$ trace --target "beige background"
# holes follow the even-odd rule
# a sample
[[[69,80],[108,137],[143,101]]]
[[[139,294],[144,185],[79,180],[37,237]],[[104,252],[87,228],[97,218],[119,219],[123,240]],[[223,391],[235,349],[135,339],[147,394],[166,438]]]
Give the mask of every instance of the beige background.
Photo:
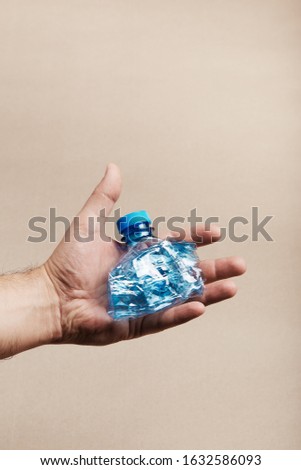
[[[56,207],[60,214],[70,217],[76,213],[101,176],[108,160],[120,164],[124,178],[124,190],[120,203],[122,212],[145,208],[154,216],[186,215],[194,206],[202,216],[219,215],[222,225],[235,215],[250,217],[251,206],[259,206],[261,215],[275,215],[268,228],[275,241],[235,243],[228,240],[200,252],[201,258],[240,254],[248,261],[248,274],[237,282],[241,290],[235,299],[209,308],[206,314],[195,322],[156,336],[103,348],[64,346],[49,346],[30,351],[0,364],[0,448],[5,449],[86,449],[301,448],[300,241],[300,72],[301,4],[299,0],[1,0],[0,5],[0,147],[1,188],[0,262],[3,273],[42,262],[53,251],[53,243],[28,244],[27,220],[34,215],[47,215],[50,207]]]

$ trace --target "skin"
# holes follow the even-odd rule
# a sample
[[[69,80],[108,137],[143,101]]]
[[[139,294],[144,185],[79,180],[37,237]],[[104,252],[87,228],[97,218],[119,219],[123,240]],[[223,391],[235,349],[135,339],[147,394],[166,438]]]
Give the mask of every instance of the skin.
[[[201,316],[208,305],[225,300],[235,295],[237,290],[235,284],[229,278],[243,274],[246,268],[243,259],[236,257],[201,261],[200,265],[206,280],[205,294],[200,298],[155,314],[136,319],[113,321],[108,314],[107,280],[109,271],[117,263],[124,251],[120,244],[113,240],[105,241],[99,236],[100,224],[95,222],[93,241],[82,243],[74,237],[74,221],[69,230],[69,242],[64,238],[44,264],[28,272],[4,276],[0,280],[0,358],[4,358],[40,345],[49,344],[73,343],[87,345],[105,345],[154,333],[176,326]],[[100,210],[104,209],[107,216],[111,212],[121,193],[121,179],[119,168],[114,164],[109,164],[104,176],[78,215],[80,236],[84,237],[89,235],[88,218],[98,219]],[[196,230],[197,236],[202,238],[201,246],[218,240],[220,232],[216,226],[207,231],[200,223]],[[187,229],[185,236],[185,240],[191,240],[191,235]]]

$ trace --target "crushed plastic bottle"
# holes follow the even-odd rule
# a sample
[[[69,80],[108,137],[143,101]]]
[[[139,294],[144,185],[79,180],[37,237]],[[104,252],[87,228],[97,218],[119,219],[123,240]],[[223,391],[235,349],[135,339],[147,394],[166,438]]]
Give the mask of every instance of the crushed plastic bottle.
[[[127,244],[127,252],[122,257],[117,266],[110,272],[108,281],[109,303],[109,314],[116,320],[130,317],[135,318],[145,315],[154,313],[184,302],[193,296],[201,296],[204,289],[201,269],[198,265],[199,260],[196,251],[195,243],[182,241],[166,240],[161,240],[153,236],[150,218],[145,210],[128,214],[117,221],[118,230],[122,236],[122,240]]]

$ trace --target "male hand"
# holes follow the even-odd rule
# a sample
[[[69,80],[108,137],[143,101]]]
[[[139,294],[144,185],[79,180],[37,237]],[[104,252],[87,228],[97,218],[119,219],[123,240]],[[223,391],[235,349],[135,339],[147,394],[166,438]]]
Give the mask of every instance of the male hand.
[[[203,272],[206,283],[205,293],[200,300],[193,300],[176,307],[137,319],[114,321],[107,313],[108,303],[107,286],[108,274],[121,257],[123,250],[118,242],[113,240],[105,241],[99,236],[99,232],[102,228],[98,221],[94,226],[93,241],[87,242],[78,241],[74,235],[74,221],[68,232],[70,242],[63,239],[51,256],[43,266],[42,271],[49,288],[56,295],[57,315],[60,319],[60,334],[54,335],[54,342],[83,344],[88,345],[104,345],[161,331],[181,324],[198,317],[204,313],[205,307],[213,303],[222,301],[235,295],[236,287],[233,281],[227,278],[243,274],[245,270],[245,263],[241,258],[233,257],[214,260],[201,261],[200,266]],[[78,215],[80,234],[83,238],[89,234],[88,220],[92,218],[96,221],[102,209],[108,217],[119,197],[121,190],[121,177],[118,167],[111,163],[107,168],[105,175]],[[199,246],[219,240],[219,228],[213,227],[208,232],[202,224],[197,226],[197,236],[203,238]],[[187,231],[185,239],[191,240],[191,234]]]

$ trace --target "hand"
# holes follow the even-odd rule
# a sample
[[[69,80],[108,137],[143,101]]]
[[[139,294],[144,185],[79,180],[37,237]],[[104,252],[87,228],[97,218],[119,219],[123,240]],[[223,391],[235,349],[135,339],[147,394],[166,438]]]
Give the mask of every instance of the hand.
[[[118,261],[123,251],[119,243],[111,239],[107,241],[102,240],[99,234],[101,226],[98,222],[94,224],[93,242],[78,242],[74,236],[74,221],[68,232],[71,241],[63,240],[43,266],[44,274],[55,290],[61,323],[61,334],[54,342],[83,344],[88,345],[104,345],[161,331],[181,324],[198,317],[205,312],[205,306],[227,299],[235,295],[236,287],[234,283],[226,278],[243,274],[245,270],[245,265],[242,259],[235,257],[199,262],[206,281],[206,289],[201,301],[191,301],[164,311],[137,319],[113,321],[107,312],[108,305],[107,286],[108,273]],[[121,178],[118,167],[110,163],[102,180],[96,188],[79,214],[79,222],[80,234],[83,238],[89,234],[88,218],[96,220],[102,208],[108,216],[121,193]],[[198,225],[196,234],[204,239],[199,245],[203,245],[219,240],[219,229],[215,226],[209,231],[205,231],[204,226]],[[190,235],[187,231],[185,239],[189,239]]]

